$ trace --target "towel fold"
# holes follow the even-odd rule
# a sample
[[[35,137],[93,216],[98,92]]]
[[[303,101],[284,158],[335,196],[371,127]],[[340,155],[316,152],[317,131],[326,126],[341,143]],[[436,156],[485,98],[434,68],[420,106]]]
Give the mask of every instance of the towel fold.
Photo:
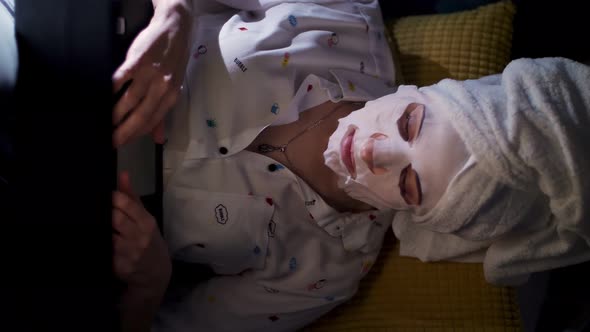
[[[578,263],[590,259],[590,157],[584,146],[590,142],[590,67],[564,58],[545,58],[541,59],[520,59],[512,61],[501,74],[476,80],[458,81],[448,79],[420,90],[426,97],[431,108],[444,113],[449,117],[471,153],[473,157],[451,183],[445,195],[433,210],[422,217],[399,211],[394,219],[393,228],[401,243],[401,254],[414,256],[426,261],[441,260],[474,260],[475,256],[483,262],[486,280],[498,284],[517,284],[526,281],[530,273]]]

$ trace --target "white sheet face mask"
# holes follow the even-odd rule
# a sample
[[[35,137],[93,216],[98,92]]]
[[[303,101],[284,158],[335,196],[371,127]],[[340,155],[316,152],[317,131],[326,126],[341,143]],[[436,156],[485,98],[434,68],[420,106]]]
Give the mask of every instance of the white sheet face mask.
[[[460,171],[469,156],[467,149],[447,118],[432,109],[415,86],[401,86],[396,93],[369,102],[362,108],[339,120],[339,126],[331,136],[324,156],[326,165],[339,175],[339,186],[351,197],[371,205],[378,209],[390,209],[405,210],[412,209],[414,213],[421,215],[433,208],[444,193],[453,177]]]

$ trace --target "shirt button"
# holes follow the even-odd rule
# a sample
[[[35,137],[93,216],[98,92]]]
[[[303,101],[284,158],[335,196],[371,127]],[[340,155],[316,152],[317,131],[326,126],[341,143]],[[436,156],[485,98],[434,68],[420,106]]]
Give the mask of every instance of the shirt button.
[[[277,164],[269,164],[268,166],[268,170],[271,172],[273,172],[277,170],[278,169],[276,165]]]
[[[228,153],[228,149],[225,147],[221,147],[220,149],[219,147],[219,152],[224,155]]]

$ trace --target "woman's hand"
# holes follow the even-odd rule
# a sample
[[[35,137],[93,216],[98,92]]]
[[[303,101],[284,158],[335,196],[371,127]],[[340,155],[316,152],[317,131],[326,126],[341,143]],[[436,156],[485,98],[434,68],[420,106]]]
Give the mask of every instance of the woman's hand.
[[[158,310],[171,276],[171,263],[166,246],[158,230],[155,220],[144,208],[139,199],[132,191],[128,174],[124,171],[119,178],[119,190],[113,193],[113,206],[112,215],[114,255],[113,260],[113,268],[116,276],[127,285],[121,297],[120,304],[121,331],[126,332],[144,332],[150,331],[151,323]]]
[[[119,92],[127,82],[131,82],[127,89],[115,106],[113,112],[113,123],[117,126],[113,138],[113,143],[116,148],[140,136],[151,132],[154,140],[159,143],[164,143],[164,131],[163,120],[165,115],[174,105],[179,95],[189,57],[190,45],[190,32],[192,27],[191,0],[153,0],[155,6],[153,18],[149,24],[135,39],[129,49],[125,61],[116,71],[113,76],[113,85],[115,92]]]
[[[130,183],[129,175],[124,171],[119,177],[119,190],[113,193],[112,223],[114,232],[113,237],[114,254],[113,267],[116,276],[127,284],[129,288],[143,289],[156,292],[165,290],[169,281],[171,270],[171,264],[166,245],[160,234],[154,218],[146,211],[138,197],[133,193]]]

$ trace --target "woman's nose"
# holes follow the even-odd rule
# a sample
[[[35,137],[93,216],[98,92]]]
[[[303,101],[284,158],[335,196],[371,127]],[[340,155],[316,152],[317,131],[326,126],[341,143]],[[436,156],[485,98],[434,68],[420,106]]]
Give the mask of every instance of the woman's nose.
[[[381,134],[373,134],[367,141],[362,144],[360,154],[360,158],[364,161],[371,172],[376,175],[383,174],[397,165],[404,166],[409,163],[406,152],[402,144],[394,139]]]
[[[375,158],[375,142],[384,139],[388,136],[378,133],[374,134],[362,144],[360,154],[361,160],[363,160],[371,172],[376,175],[382,174],[387,172],[387,168],[383,167],[376,166],[374,158]]]

